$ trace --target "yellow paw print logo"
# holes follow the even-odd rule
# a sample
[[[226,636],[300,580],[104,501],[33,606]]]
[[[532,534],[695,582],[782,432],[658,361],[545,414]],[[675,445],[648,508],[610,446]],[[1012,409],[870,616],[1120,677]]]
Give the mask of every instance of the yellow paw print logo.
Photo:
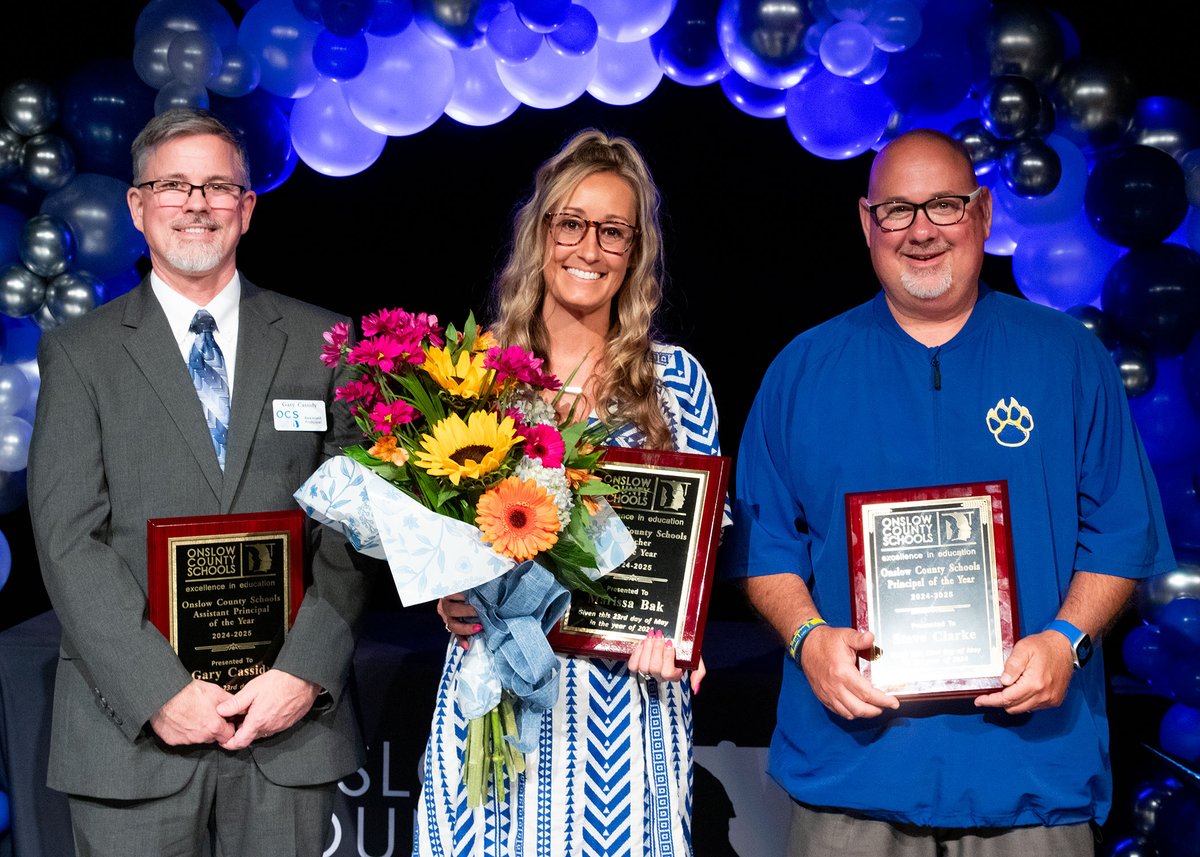
[[[1030,411],[1011,396],[1006,403],[1002,398],[987,413],[987,423],[989,429],[999,444],[1006,447],[1020,447],[1027,442],[1034,427],[1034,422]]]

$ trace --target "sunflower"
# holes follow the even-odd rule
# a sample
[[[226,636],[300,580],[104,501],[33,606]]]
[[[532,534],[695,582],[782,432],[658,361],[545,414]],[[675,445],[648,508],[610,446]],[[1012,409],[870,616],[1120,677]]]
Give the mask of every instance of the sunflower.
[[[513,420],[507,416],[502,420],[493,412],[477,411],[470,413],[466,422],[455,413],[431,427],[431,434],[422,435],[421,450],[417,451],[415,464],[425,469],[433,476],[447,476],[454,485],[459,485],[462,478],[480,479],[498,468],[512,447],[524,438],[515,433]]]
[[[425,351],[426,358],[422,368],[438,385],[451,394],[464,398],[479,398],[482,390],[487,386],[492,371],[483,366],[486,354],[463,351],[455,362],[448,348],[429,347]]]
[[[523,481],[514,476],[507,479],[481,496],[477,505],[476,524],[482,532],[484,541],[492,545],[494,551],[520,561],[531,559],[556,544],[560,527],[555,505],[545,489],[532,480]]]

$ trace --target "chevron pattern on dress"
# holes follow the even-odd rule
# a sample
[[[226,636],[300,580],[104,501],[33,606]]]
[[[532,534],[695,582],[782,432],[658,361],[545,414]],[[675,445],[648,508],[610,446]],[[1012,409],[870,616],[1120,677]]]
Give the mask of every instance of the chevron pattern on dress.
[[[587,759],[584,769],[584,821],[582,833],[585,854],[606,857],[633,854],[630,839],[633,792],[630,775],[631,767],[630,751],[634,743],[633,695],[627,672],[622,666],[609,671],[601,662],[594,662],[588,676]]]

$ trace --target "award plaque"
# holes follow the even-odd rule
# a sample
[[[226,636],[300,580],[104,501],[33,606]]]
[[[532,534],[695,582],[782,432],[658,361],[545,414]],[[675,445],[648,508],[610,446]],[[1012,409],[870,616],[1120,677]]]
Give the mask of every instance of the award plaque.
[[[547,637],[555,650],[565,653],[626,660],[634,647],[650,630],[659,630],[672,641],[678,664],[690,670],[698,664],[730,470],[728,457],[614,447],[607,449],[599,472],[604,481],[619,490],[606,498],[635,540],[638,551],[602,580],[613,600],[608,603],[577,592],[566,614]]]
[[[304,592],[304,513],[299,509],[276,512],[152,519],[147,521],[148,557],[148,612],[150,621],[164,634],[193,678],[213,682],[233,693],[271,666],[298,611]]]
[[[939,697],[972,696],[1001,687],[999,677],[1018,634],[1006,481],[1001,481],[846,494],[846,506],[853,622],[857,629],[870,631],[876,636],[871,659],[859,658],[860,669],[876,688],[900,697]]]

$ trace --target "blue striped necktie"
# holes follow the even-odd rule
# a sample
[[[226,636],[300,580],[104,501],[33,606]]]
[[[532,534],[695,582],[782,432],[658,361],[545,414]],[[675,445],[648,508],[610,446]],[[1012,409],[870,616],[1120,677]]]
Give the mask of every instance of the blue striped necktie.
[[[220,467],[224,470],[230,409],[230,395],[224,356],[214,337],[215,321],[206,309],[197,310],[188,330],[195,335],[188,361],[188,368],[201,403]]]

